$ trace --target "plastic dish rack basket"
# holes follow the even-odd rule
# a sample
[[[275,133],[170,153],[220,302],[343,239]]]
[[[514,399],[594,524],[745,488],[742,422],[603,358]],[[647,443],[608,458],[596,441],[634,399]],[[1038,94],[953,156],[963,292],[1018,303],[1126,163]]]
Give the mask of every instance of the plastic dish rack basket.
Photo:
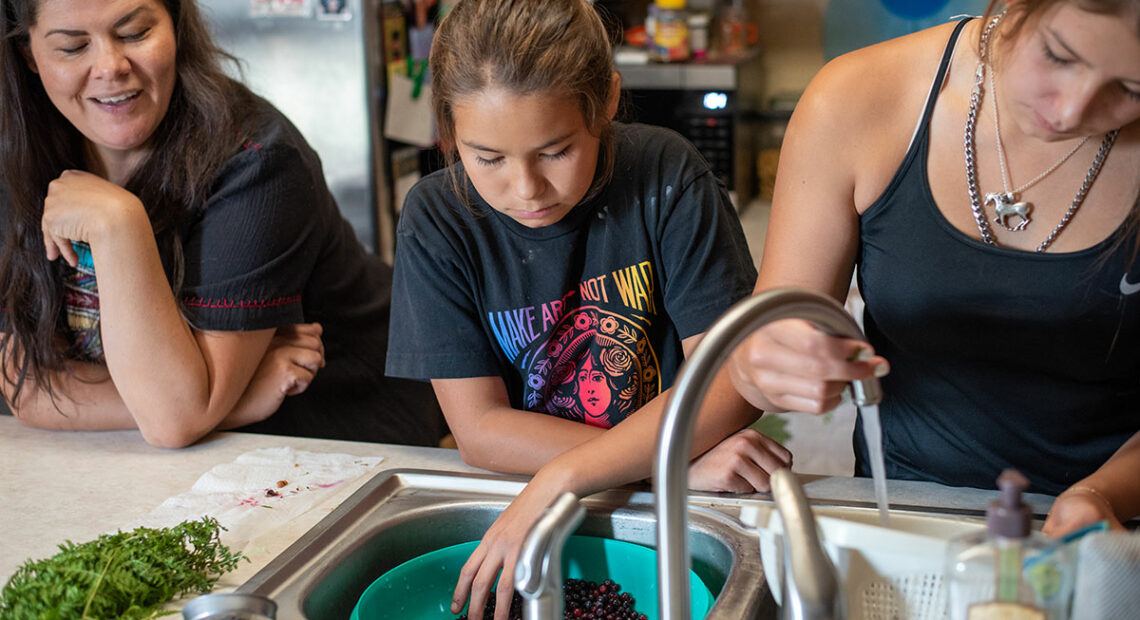
[[[847,619],[852,620],[941,620],[947,618],[947,589],[942,582],[948,540],[961,533],[985,527],[982,523],[944,517],[923,517],[892,514],[891,528],[823,515],[824,509],[816,509],[816,521],[821,540],[839,575],[846,601]],[[770,510],[766,525],[761,514],[745,510],[740,514],[743,522],[756,528],[760,536],[763,567],[769,587],[777,602],[781,604],[781,581],[783,573],[783,529],[779,511]]]

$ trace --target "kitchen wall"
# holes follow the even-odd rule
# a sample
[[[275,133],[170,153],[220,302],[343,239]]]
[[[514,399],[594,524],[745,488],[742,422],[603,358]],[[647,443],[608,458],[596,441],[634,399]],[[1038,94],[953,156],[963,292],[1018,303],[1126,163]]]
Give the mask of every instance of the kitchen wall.
[[[766,75],[766,91],[772,95],[790,92],[801,92],[824,63],[822,36],[824,11],[829,0],[751,0],[751,14],[758,27],[759,43],[762,48]]]
[[[826,60],[844,52],[942,23],[963,15],[981,15],[989,0],[744,0],[759,28],[759,40],[769,70],[768,83],[770,93],[800,92]]]

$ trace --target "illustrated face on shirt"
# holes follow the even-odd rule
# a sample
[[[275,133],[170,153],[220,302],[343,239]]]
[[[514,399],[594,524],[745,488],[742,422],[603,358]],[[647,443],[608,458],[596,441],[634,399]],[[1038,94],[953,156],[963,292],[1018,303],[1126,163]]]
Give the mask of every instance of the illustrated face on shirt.
[[[578,397],[585,413],[591,418],[596,420],[604,416],[612,400],[612,392],[606,373],[595,365],[595,357],[591,355],[585,359],[577,374],[577,387]]]
[[[519,96],[500,88],[492,88],[458,99],[453,106],[457,150],[466,172],[477,192],[494,209],[533,229],[557,223],[582,200],[592,184],[597,163],[600,139],[590,133],[577,103],[573,98],[549,93]]]
[[[89,140],[106,163],[112,151],[118,160],[124,151],[130,154],[144,147],[167,112],[176,80],[176,42],[171,17],[159,0],[113,0],[94,2],[87,0],[53,0],[40,2],[37,22],[29,31],[28,65],[38,75],[51,101],[69,122]]]

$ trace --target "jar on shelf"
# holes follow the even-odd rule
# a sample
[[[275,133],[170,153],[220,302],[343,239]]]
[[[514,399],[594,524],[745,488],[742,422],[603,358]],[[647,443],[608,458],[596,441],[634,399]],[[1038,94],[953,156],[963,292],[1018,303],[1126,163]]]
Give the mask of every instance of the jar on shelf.
[[[699,11],[694,11],[687,16],[690,39],[691,54],[694,59],[701,60],[707,56],[709,47],[710,35],[710,16],[707,12]]]
[[[758,44],[758,29],[757,24],[750,20],[745,4],[742,0],[725,0],[720,7],[717,18],[719,29],[717,45],[719,53],[729,56],[740,56]]]
[[[685,9],[685,0],[656,0],[649,8],[649,19],[652,23],[652,34],[649,42],[650,55],[653,60],[660,62],[677,62],[689,60],[691,54],[688,15]]]

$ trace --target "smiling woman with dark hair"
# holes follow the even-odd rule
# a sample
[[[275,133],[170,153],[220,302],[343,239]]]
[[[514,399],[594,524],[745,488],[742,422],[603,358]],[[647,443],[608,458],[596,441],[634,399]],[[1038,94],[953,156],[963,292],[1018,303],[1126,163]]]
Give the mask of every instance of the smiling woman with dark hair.
[[[243,428],[265,432],[434,445],[444,430],[438,407],[427,386],[383,377],[391,270],[359,245],[325,184],[319,159],[296,129],[277,110],[225,74],[221,62],[231,58],[216,47],[195,3],[189,0],[9,0],[4,3],[0,53],[0,203],[4,226],[0,242],[0,295],[4,332],[0,339],[0,389],[22,423],[55,430],[138,428],[149,443],[169,447],[189,445],[215,428]]]

